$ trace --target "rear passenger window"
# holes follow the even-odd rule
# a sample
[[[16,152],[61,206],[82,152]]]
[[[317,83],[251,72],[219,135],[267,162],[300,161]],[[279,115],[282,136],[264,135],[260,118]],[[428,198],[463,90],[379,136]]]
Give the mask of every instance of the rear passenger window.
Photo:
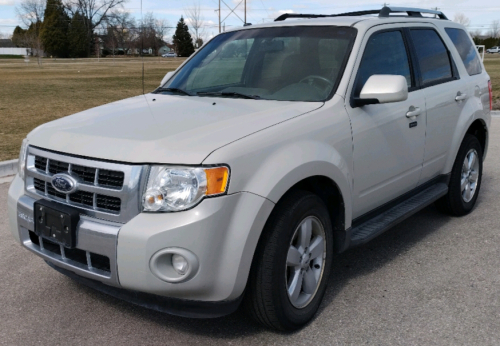
[[[461,29],[451,28],[446,28],[445,30],[455,46],[464,64],[469,75],[474,75],[479,74],[483,71],[481,65],[477,51],[472,42],[469,35]]]
[[[366,46],[358,72],[354,93],[354,97],[358,97],[364,85],[370,76],[377,74],[396,75],[401,75],[405,77],[409,88],[412,86],[412,81],[408,57],[405,45],[401,31],[390,31],[375,34],[371,36]]]
[[[446,47],[437,33],[437,32],[431,29],[414,29],[409,31],[411,31],[411,35],[416,52],[418,62],[422,78],[422,82],[424,86],[437,84],[448,81],[453,77],[449,54]]]

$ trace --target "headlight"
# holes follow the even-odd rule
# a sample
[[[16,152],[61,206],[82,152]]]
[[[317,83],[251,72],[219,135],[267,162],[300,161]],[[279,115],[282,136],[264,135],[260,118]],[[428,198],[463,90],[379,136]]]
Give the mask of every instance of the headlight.
[[[28,146],[28,142],[27,138],[25,138],[22,143],[20,151],[18,166],[18,170],[20,177],[24,179],[24,172],[26,164],[26,159]]]
[[[153,166],[150,171],[147,187],[146,191],[143,196],[143,211],[180,211],[188,209],[196,205],[206,196],[214,196],[222,194],[226,192],[229,175],[229,168],[225,166],[220,167],[202,168]]]

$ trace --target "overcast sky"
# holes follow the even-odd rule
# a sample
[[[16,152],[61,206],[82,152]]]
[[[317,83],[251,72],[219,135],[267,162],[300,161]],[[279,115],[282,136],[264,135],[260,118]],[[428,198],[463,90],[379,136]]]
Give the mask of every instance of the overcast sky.
[[[264,21],[271,21],[280,14],[288,12],[329,14],[370,9],[380,9],[383,4],[369,0],[354,0],[342,2],[329,0],[247,0],[247,23],[260,23]],[[452,20],[457,12],[463,13],[471,20],[470,31],[483,30],[485,34],[493,20],[500,20],[500,0],[423,0],[416,2],[412,2],[400,0],[387,0],[390,5],[397,6],[428,8],[433,8],[437,7]],[[165,19],[174,27],[181,15],[186,16],[186,11],[195,1],[200,4],[203,16],[206,23],[206,33],[208,37],[218,33],[218,15],[216,11],[218,7],[218,0],[143,0],[142,9],[143,13],[150,11],[154,12],[155,16]],[[15,13],[15,8],[20,0],[0,0],[0,34],[11,34],[16,25],[21,24]],[[241,26],[243,22],[235,15],[231,13],[222,1],[221,8],[222,19],[230,14],[225,21],[226,27]],[[141,4],[140,0],[129,0],[125,5],[125,9],[130,12],[138,19],[140,18]],[[243,19],[243,0],[223,0],[232,7],[241,2],[235,13]],[[168,36],[174,34],[172,29]]]

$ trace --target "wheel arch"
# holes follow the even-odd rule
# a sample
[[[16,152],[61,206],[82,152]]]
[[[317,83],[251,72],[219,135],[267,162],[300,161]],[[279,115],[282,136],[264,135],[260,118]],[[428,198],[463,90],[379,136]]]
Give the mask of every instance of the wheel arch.
[[[464,139],[466,134],[471,134],[477,137],[480,143],[483,150],[483,162],[486,157],[488,146],[489,137],[488,130],[488,126],[486,122],[483,118],[476,118],[468,124],[460,125],[460,121],[458,127],[463,129],[461,132],[457,131],[453,139],[451,147],[449,153],[447,162],[445,166],[443,173],[447,173],[451,172],[454,163],[460,147]]]
[[[488,144],[488,133],[486,124],[483,119],[477,119],[470,125],[466,132],[466,134],[470,134],[475,136],[479,141],[483,152],[483,159],[485,158]]]
[[[344,249],[346,240],[345,215],[345,203],[340,189],[334,181],[328,177],[319,175],[315,175],[304,179],[298,182],[289,189],[282,197],[282,198],[290,192],[296,190],[301,190],[310,192],[321,198],[327,208],[332,224],[334,240],[334,247],[336,252],[342,252]]]

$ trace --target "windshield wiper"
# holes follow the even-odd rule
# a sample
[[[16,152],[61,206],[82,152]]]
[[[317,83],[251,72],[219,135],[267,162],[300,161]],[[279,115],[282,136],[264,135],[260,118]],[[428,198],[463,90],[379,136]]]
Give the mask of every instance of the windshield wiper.
[[[248,99],[261,99],[261,97],[257,95],[249,95],[237,92],[198,92],[197,95],[202,96],[223,96],[236,97]]]
[[[194,96],[192,94],[182,89],[178,88],[163,88],[161,87],[155,90],[158,92],[164,92],[164,91],[168,92],[172,92],[181,94],[190,96]]]

